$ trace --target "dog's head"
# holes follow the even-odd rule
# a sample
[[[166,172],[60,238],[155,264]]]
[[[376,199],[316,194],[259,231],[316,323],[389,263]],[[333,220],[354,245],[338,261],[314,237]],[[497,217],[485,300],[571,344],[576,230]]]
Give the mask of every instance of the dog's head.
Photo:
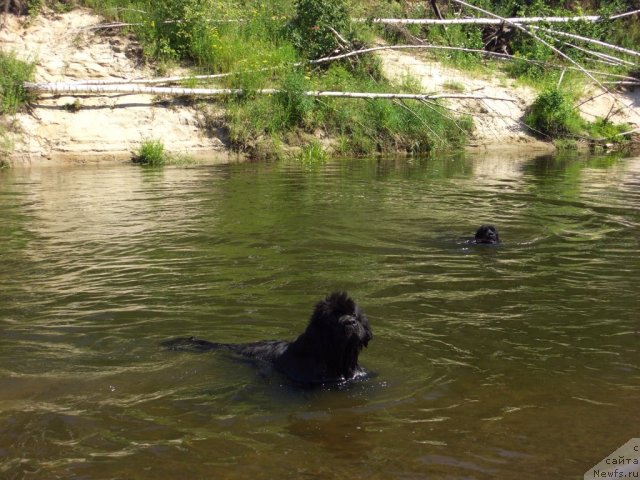
[[[334,292],[316,304],[306,331],[298,339],[299,345],[315,356],[317,360],[325,364],[327,376],[331,377],[348,379],[353,377],[358,368],[357,359],[362,348],[367,346],[373,335],[367,317],[351,298],[344,292]]]
[[[475,243],[484,244],[493,244],[500,243],[498,232],[495,226],[491,225],[483,225],[478,228],[475,234]]]

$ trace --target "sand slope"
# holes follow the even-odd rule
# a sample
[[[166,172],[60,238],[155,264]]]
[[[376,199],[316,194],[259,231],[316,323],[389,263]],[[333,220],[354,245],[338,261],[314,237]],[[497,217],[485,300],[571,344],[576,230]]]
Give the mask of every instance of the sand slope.
[[[476,127],[471,141],[473,145],[489,147],[506,146],[525,146],[529,148],[553,148],[548,142],[542,142],[521,122],[526,109],[535,99],[537,94],[533,89],[516,85],[514,81],[497,72],[490,78],[473,75],[441,64],[419,54],[408,54],[401,51],[383,50],[378,53],[385,74],[391,81],[402,82],[407,76],[420,83],[424,92],[442,92],[453,87],[462,88],[461,93],[511,98],[514,102],[506,102],[494,100],[471,101],[449,100],[446,104],[456,112],[472,115]],[[593,121],[597,117],[609,117],[612,121],[630,123],[634,129],[640,127],[640,88],[634,91],[611,94],[605,94],[598,88],[593,88],[583,96],[585,103],[578,108],[585,120]]]
[[[66,96],[40,95],[32,112],[16,115],[17,123],[23,133],[15,137],[15,158],[35,161],[50,157],[72,156],[79,154],[78,158],[95,156],[106,157],[129,156],[145,138],[157,138],[163,141],[167,149],[180,154],[207,151],[225,151],[221,139],[207,137],[201,128],[197,112],[191,107],[170,108],[162,105],[151,95]],[[136,45],[124,37],[102,36],[82,28],[100,23],[102,19],[86,10],[80,9],[60,15],[41,15],[25,24],[25,19],[13,16],[3,17],[4,26],[0,30],[0,48],[5,51],[13,51],[22,59],[36,61],[36,81],[51,82],[79,79],[99,79],[151,77],[151,73],[137,63],[135,52]],[[68,110],[74,103],[81,108],[75,112]]]

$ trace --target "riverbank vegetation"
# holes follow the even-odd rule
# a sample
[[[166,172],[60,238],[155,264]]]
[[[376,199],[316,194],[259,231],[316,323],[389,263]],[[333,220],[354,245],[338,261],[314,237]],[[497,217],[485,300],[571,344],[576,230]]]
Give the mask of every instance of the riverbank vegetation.
[[[29,101],[32,96],[24,87],[24,82],[31,81],[34,73],[35,65],[31,63],[24,62],[16,58],[15,53],[7,53],[0,51],[0,114],[13,114]]]
[[[32,63],[24,62],[16,58],[15,53],[8,53],[0,51],[0,155],[6,155],[11,151],[13,146],[9,136],[8,132],[15,130],[13,123],[9,117],[21,109],[35,96],[24,89],[24,82],[31,81],[36,66]],[[5,164],[0,162],[0,167]]]
[[[640,25],[637,14],[611,19],[612,15],[627,12],[639,7],[634,0],[587,0],[576,3],[572,11],[565,8],[565,2],[528,2],[475,0],[472,6],[460,0],[420,2],[359,2],[344,0],[275,0],[270,2],[217,0],[0,0],[0,5],[13,12],[31,14],[46,5],[59,11],[77,6],[90,7],[105,17],[107,23],[95,29],[131,32],[142,44],[143,60],[153,65],[160,77],[175,65],[188,65],[195,74],[211,78],[190,78],[180,81],[182,87],[210,86],[237,89],[235,94],[192,101],[201,105],[205,118],[214,107],[225,112],[223,117],[211,117],[204,124],[227,130],[232,147],[260,156],[278,155],[284,146],[310,143],[345,155],[403,151],[417,154],[437,148],[463,145],[473,125],[471,117],[454,115],[438,101],[394,99],[351,99],[310,96],[307,92],[328,90],[346,92],[423,92],[409,79],[401,85],[393,85],[383,78],[377,57],[370,53],[356,54],[329,61],[317,61],[363,50],[382,37],[390,44],[434,45],[443,47],[429,50],[438,60],[470,70],[487,71],[498,69],[521,82],[535,87],[541,93],[524,120],[534,131],[548,139],[563,138],[602,140],[629,138],[619,135],[629,127],[613,127],[607,117],[588,123],[578,117],[576,103],[587,83],[614,88],[624,84],[638,83],[638,57],[633,54],[640,43]],[[553,23],[541,22],[523,27],[512,22],[446,25],[385,23],[374,20],[381,17],[424,19],[463,19],[473,17],[563,17],[597,15],[601,18]],[[618,51],[577,39],[577,37],[618,46]],[[6,94],[8,104],[14,105],[21,92]],[[263,89],[274,89],[270,95],[257,94]]]

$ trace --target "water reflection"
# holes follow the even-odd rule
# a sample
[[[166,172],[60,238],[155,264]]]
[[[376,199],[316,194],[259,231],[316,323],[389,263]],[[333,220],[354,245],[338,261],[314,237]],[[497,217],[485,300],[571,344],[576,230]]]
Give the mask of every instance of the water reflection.
[[[325,478],[528,478],[578,476],[636,433],[640,370],[637,286],[640,282],[640,158],[592,157],[508,157],[497,155],[335,161],[309,168],[294,161],[148,170],[123,165],[0,170],[0,372],[0,471],[6,478],[130,478],[134,471],[139,478],[260,478],[314,476]],[[278,376],[218,352],[200,355],[172,354],[156,347],[161,339],[190,334],[225,342],[294,337],[305,327],[314,302],[338,287],[349,291],[369,316],[376,337],[359,362],[376,375],[345,390],[299,391]],[[465,244],[480,223],[497,224],[503,244],[496,248]]]

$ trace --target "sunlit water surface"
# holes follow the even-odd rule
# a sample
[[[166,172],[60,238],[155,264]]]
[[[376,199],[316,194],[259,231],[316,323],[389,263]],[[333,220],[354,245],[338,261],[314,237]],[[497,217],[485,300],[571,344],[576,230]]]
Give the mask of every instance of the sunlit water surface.
[[[434,157],[426,160],[347,160],[312,166],[293,162],[149,169],[123,165],[0,170],[0,478],[12,479],[337,478],[341,479],[490,478],[581,478],[584,472],[629,439],[640,436],[639,288],[640,284],[640,158],[524,158],[501,156]],[[304,328],[314,302],[335,289],[346,289],[369,315],[375,338],[359,358],[371,378],[342,388],[305,390],[221,352],[198,354],[162,351],[158,342],[182,334],[226,342],[295,337]],[[471,246],[465,242],[481,223],[496,223],[504,244],[498,247]]]

